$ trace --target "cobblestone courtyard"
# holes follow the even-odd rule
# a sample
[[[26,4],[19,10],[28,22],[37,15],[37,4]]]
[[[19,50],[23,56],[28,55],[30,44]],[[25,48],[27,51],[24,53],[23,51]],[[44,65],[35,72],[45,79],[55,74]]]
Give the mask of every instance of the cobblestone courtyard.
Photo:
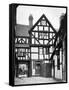
[[[49,83],[62,82],[62,80],[58,80],[51,78],[39,77],[31,77],[27,78],[15,78],[15,85],[28,84],[34,84],[45,83]]]

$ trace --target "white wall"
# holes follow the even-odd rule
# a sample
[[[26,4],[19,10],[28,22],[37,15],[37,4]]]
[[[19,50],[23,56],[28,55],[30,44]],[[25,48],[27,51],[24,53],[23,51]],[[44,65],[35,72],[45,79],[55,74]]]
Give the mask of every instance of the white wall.
[[[54,58],[55,64],[55,78],[60,79],[62,79],[62,63],[60,66],[60,70],[57,69],[57,56],[55,54]],[[60,64],[62,62],[61,57],[60,55]]]

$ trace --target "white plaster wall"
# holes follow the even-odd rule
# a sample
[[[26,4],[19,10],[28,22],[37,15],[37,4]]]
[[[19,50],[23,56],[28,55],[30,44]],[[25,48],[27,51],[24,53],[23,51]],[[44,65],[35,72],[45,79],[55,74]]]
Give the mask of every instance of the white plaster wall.
[[[62,65],[60,65],[60,70],[57,70],[57,65],[55,68],[55,78],[60,79],[62,79]]]
[[[62,79],[62,63],[60,66],[60,70],[57,69],[57,56],[55,54],[54,58],[55,62],[55,78],[60,79]],[[62,60],[61,53],[60,51],[60,53],[60,64]]]

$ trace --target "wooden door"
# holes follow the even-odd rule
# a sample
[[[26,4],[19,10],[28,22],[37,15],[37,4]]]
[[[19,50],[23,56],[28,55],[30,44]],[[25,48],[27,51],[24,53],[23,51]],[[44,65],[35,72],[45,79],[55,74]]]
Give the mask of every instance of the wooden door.
[[[35,68],[35,72],[36,76],[40,76],[40,64],[37,64],[36,62]]]

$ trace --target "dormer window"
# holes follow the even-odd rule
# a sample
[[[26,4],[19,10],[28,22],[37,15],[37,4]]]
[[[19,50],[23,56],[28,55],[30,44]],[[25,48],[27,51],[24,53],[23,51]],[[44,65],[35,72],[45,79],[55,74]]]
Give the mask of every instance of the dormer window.
[[[41,25],[46,25],[46,21],[44,20],[42,20],[41,23]]]

